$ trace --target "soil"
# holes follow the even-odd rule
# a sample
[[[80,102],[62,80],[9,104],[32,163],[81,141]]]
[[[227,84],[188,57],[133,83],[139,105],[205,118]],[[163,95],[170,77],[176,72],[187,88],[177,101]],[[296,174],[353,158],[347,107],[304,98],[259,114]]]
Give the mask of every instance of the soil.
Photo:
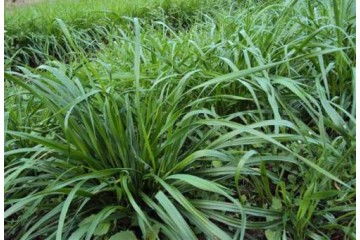
[[[35,3],[40,1],[42,0],[5,0],[5,5],[8,6],[12,6],[21,5]]]

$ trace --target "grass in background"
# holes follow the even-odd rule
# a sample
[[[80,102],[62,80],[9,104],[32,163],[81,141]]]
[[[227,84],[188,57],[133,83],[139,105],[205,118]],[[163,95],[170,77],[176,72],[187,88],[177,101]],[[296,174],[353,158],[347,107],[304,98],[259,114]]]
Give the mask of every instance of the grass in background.
[[[70,61],[67,56],[68,49],[63,47],[66,43],[61,28],[58,23],[57,19],[61,19],[69,28],[75,28],[81,35],[82,48],[96,50],[95,42],[101,42],[105,40],[109,27],[120,25],[124,22],[122,16],[135,17],[148,17],[155,19],[165,15],[170,18],[174,25],[187,24],[194,12],[203,9],[209,9],[214,2],[211,0],[192,1],[176,0],[152,0],[148,1],[140,0],[133,1],[117,0],[102,1],[94,0],[82,0],[78,1],[62,0],[57,0],[53,1],[42,1],[29,6],[7,8],[5,12],[5,25],[6,35],[5,39],[7,63],[9,66],[15,60],[17,65],[23,63],[33,66],[37,66],[44,62],[46,59],[51,58],[66,61]]]
[[[83,44],[97,38],[66,20],[55,20],[70,55],[66,62],[45,56],[46,63],[36,68],[12,62],[6,73],[6,129],[5,208],[6,234],[13,239],[35,239],[40,236],[49,239],[283,239],[355,239],[355,35],[353,1],[315,1],[248,1],[244,2],[224,1],[206,9],[192,12],[176,10],[180,24],[191,18],[189,25],[175,24],[169,14],[145,15],[140,18],[120,18],[122,23],[92,29],[104,38],[96,44],[96,51],[88,51]],[[51,32],[43,34],[49,39]]]

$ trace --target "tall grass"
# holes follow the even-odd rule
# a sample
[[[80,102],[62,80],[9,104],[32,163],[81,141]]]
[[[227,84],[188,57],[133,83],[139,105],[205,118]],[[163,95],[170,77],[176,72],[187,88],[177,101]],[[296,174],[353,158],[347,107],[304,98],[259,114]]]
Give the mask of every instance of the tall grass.
[[[174,22],[165,11],[157,16],[121,17],[121,25],[107,26],[104,39],[98,42],[95,53],[87,51],[81,41],[92,41],[90,35],[83,36],[80,29],[63,20],[56,20],[71,58],[66,62],[45,58],[46,62],[38,67],[18,66],[13,62],[6,73],[6,129],[5,208],[6,234],[13,239],[142,239],[355,239],[355,102],[354,98],[355,72],[355,46],[353,2],[342,0],[337,5],[324,1],[224,1],[205,11],[179,12],[177,19],[192,19],[185,27]]]
[[[37,66],[43,63],[48,59],[55,59],[63,61],[72,61],[67,48],[63,46],[67,44],[57,20],[60,19],[70,28],[75,28],[81,40],[79,42],[82,47],[88,51],[97,49],[97,42],[105,41],[109,27],[123,24],[122,16],[137,17],[145,17],[156,18],[164,14],[176,24],[182,24],[181,16],[188,18],[196,11],[208,9],[216,1],[208,0],[195,1],[173,0],[169,1],[161,0],[138,0],[134,1],[116,0],[101,1],[95,0],[79,0],[75,1],[67,0],[53,0],[51,1],[41,1],[35,4],[17,7],[7,8],[5,12],[5,27],[6,33],[5,42],[6,46],[5,50],[6,64],[11,66],[14,61],[16,65],[24,64],[33,66]]]

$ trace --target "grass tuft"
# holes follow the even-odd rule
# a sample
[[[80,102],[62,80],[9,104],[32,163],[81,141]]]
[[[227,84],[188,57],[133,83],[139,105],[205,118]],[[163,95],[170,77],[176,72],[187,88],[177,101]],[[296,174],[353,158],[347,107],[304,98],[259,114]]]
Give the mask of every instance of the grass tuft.
[[[39,3],[30,6],[8,9],[6,14],[5,77],[6,92],[5,123],[5,234],[12,239],[166,239],[355,239],[355,58],[355,17],[353,0],[328,1],[181,1],[101,1],[87,0],[75,1],[59,0]]]

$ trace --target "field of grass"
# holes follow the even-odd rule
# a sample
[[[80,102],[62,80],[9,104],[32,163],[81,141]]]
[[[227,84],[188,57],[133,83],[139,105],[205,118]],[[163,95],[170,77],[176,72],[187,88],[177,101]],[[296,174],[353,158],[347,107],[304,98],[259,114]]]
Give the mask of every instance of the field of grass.
[[[355,0],[198,0],[138,0],[134,1],[118,0],[48,0],[30,5],[6,8],[5,14],[5,234],[8,239],[104,240],[161,239],[187,240],[194,239],[235,240],[239,239],[292,240],[355,239],[355,24]]]

